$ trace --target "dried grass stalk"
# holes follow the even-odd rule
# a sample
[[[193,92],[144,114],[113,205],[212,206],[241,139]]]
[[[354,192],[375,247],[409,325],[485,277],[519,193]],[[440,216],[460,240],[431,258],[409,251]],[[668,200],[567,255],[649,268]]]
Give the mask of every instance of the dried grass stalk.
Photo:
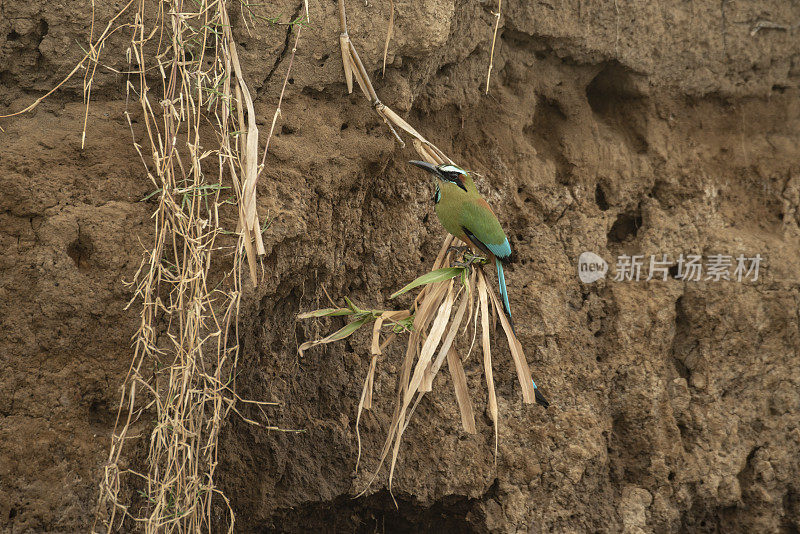
[[[501,14],[502,0],[498,0],[497,12],[493,13],[493,15],[495,18],[495,22],[491,45],[489,67],[488,67],[486,83],[485,94],[488,94],[491,76],[493,68],[493,61],[498,31],[500,22]]]
[[[494,384],[491,356],[488,303],[486,281],[481,271],[478,275],[478,291],[480,302],[480,306],[482,330],[482,345],[484,357],[484,370],[487,386],[489,415],[494,425],[495,441],[495,462],[498,445],[498,412],[496,394]]]
[[[223,520],[211,500],[217,499],[227,511],[228,532],[232,532],[235,518],[226,497],[217,489],[214,478],[218,462],[218,439],[222,424],[231,411],[254,425],[237,410],[237,402],[250,402],[260,409],[268,403],[241,400],[235,392],[238,355],[238,319],[241,291],[242,250],[246,254],[251,282],[257,283],[256,256],[264,251],[256,205],[258,134],[253,101],[240,65],[225,0],[200,0],[194,3],[172,0],[160,3],[157,17],[145,16],[145,2],[139,3],[129,55],[137,83],[127,81],[128,94],[138,100],[149,151],[147,158],[140,143],[133,141],[158,195],[154,216],[154,240],[133,280],[134,300],[141,305],[140,326],[134,338],[135,353],[124,387],[98,499],[95,527],[100,523],[108,533],[129,522],[149,533],[206,532]],[[123,469],[119,464],[125,444],[133,438],[132,427],[145,414],[144,421],[153,420],[144,472]],[[231,201],[221,194],[232,186],[238,211],[238,243],[221,244],[217,242],[224,233],[218,212]],[[220,279],[210,280],[212,264],[221,250],[233,251],[233,268]],[[123,489],[132,476],[140,482],[142,502],[134,508],[124,501]],[[159,72],[162,92],[154,106],[149,87]],[[126,113],[131,131],[135,135],[130,115]],[[156,20],[155,26],[146,27],[148,20]],[[151,56],[156,45],[160,54]]]
[[[508,341],[509,347],[515,366],[517,375],[522,391],[524,403],[530,404],[535,402],[535,390],[533,386],[533,382],[529,367],[520,342],[516,337],[512,328],[505,314],[499,312],[498,316]],[[492,289],[490,288],[488,293],[492,301],[497,309],[502,309],[499,300]]]
[[[386,64],[389,44],[393,34],[394,28],[394,10],[395,12],[394,0],[390,0],[390,18],[388,26],[387,33],[384,45],[383,56],[383,63],[382,74],[385,75]]]
[[[465,432],[472,434],[477,432],[475,424],[473,409],[467,386],[466,379],[462,363],[454,348],[451,347],[447,354],[447,360],[461,417],[462,425]]]

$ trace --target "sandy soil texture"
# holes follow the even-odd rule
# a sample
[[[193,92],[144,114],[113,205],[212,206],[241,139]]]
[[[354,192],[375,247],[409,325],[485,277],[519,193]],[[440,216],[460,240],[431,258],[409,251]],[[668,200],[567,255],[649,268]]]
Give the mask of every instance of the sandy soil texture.
[[[478,357],[464,364],[477,409],[478,434],[463,434],[450,380],[444,373],[409,425],[393,484],[400,508],[395,508],[380,476],[369,496],[353,500],[374,467],[389,422],[401,347],[398,343],[379,362],[375,387],[377,408],[362,419],[365,470],[354,476],[356,408],[369,361],[369,333],[297,356],[297,345],[342,325],[341,319],[296,323],[296,313],[325,305],[324,291],[377,307],[390,307],[389,295],[431,265],[445,232],[433,214],[431,182],[405,163],[417,153],[400,148],[360,95],[348,95],[342,77],[335,3],[309,1],[312,23],[300,41],[279,128],[258,187],[260,216],[270,218],[262,282],[243,296],[239,392],[243,397],[282,403],[269,411],[271,424],[305,433],[269,432],[233,417],[223,430],[218,481],[233,503],[239,532],[798,532],[800,526],[800,114],[800,4],[783,1],[504,1],[491,92],[483,95],[496,3],[461,0],[395,0],[396,24],[385,77],[379,75],[390,2],[348,2],[350,32],[383,100],[456,160],[483,175],[479,185],[509,234],[518,261],[506,272],[517,329],[538,382],[554,404],[547,410],[525,405],[501,335],[494,367],[502,418],[497,463]],[[86,149],[79,148],[83,114],[80,78],[69,82],[31,114],[0,121],[0,483],[0,533],[88,531],[137,320],[127,287],[152,232],[149,184],[125,121],[125,77],[100,68],[90,113]],[[59,82],[82,56],[91,17],[90,2],[0,0],[0,114],[19,110]],[[576,262],[583,251],[593,251],[613,264],[619,255],[741,254],[764,257],[758,281],[579,282]],[[244,27],[240,8],[229,12],[264,134],[273,116],[290,45],[286,26]],[[107,66],[123,68],[128,37],[119,32],[102,51]],[[142,460],[148,442],[146,434],[128,447],[130,466]],[[268,8],[276,15],[298,13],[302,3],[279,1]],[[109,20],[121,2],[97,6],[97,20]],[[261,417],[251,405],[244,414]]]

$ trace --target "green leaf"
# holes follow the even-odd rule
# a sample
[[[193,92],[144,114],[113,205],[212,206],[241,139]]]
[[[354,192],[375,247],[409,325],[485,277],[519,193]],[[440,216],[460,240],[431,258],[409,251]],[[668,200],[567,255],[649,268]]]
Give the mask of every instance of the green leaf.
[[[157,194],[158,194],[162,192],[162,188],[159,188],[152,192],[146,196],[139,200],[139,202],[143,202],[148,200]]]
[[[392,327],[393,332],[398,334],[406,331],[410,332],[413,331],[413,324],[414,316],[412,315],[407,318],[396,322]]]
[[[354,333],[357,329],[364,325],[371,317],[369,316],[365,316],[360,319],[351,322],[336,332],[326,337],[323,341],[327,343],[328,342],[337,341],[345,338],[349,336]]]
[[[317,345],[329,343],[343,339],[349,336],[371,319],[371,315],[367,315],[349,323],[339,330],[322,339],[306,342],[298,347],[298,351],[302,357],[304,351]]]
[[[360,313],[364,311],[362,310],[355,305],[346,295],[344,299],[346,303],[351,310],[356,313]]]
[[[451,279],[460,274],[465,270],[460,267],[448,267],[435,270],[424,274],[405,286],[400,290],[391,295],[390,298],[395,298],[419,286],[443,281]]]
[[[303,313],[302,313],[297,316],[297,319],[302,319],[323,317],[328,316],[336,316],[349,315],[353,313],[350,309],[344,308],[325,308]]]

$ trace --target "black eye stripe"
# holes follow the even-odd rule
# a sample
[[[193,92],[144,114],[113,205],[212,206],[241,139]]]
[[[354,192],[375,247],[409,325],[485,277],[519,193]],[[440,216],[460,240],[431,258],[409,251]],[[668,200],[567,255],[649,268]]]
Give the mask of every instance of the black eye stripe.
[[[437,167],[440,177],[444,180],[454,184],[467,193],[467,191],[463,181],[463,177],[466,175],[466,171],[456,166],[447,164],[449,165],[441,165]]]
[[[457,174],[455,176],[449,177],[448,176],[448,181],[456,185],[460,188],[466,192],[467,190],[463,182],[461,175]]]

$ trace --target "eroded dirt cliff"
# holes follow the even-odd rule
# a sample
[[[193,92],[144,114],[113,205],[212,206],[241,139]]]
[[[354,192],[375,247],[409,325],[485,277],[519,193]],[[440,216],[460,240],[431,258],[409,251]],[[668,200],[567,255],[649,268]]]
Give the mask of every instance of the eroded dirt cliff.
[[[466,361],[467,377],[479,411],[477,435],[463,434],[449,378],[443,374],[420,406],[404,440],[394,484],[398,509],[387,494],[385,472],[366,498],[349,498],[366,484],[385,436],[402,348],[398,343],[380,360],[376,380],[376,409],[361,420],[365,470],[354,476],[356,408],[368,362],[368,333],[297,357],[297,345],[341,325],[341,319],[296,323],[297,312],[325,305],[323,290],[376,308],[397,306],[387,296],[431,265],[444,234],[432,211],[430,182],[406,164],[416,153],[399,147],[362,97],[345,93],[339,49],[335,2],[310,2],[312,24],[300,39],[280,125],[258,187],[260,217],[270,220],[262,281],[243,296],[239,393],[245,398],[281,402],[268,410],[270,424],[304,433],[270,432],[232,417],[223,433],[218,481],[231,500],[239,532],[317,530],[498,532],[657,531],[794,532],[800,529],[800,274],[800,6],[778,0],[758,2],[504,2],[490,94],[483,95],[495,4],[444,0],[398,1],[386,76],[379,76],[389,2],[348,3],[350,30],[382,99],[457,161],[485,176],[479,184],[510,236],[518,261],[507,274],[517,329],[538,382],[554,403],[548,410],[523,405],[503,336],[496,336],[495,376],[502,418],[497,463],[478,359]],[[88,530],[137,319],[124,280],[131,280],[151,231],[151,189],[125,123],[125,76],[100,68],[90,111],[86,149],[79,148],[83,114],[80,79],[72,80],[31,114],[0,120],[0,271],[0,525],[5,533]],[[0,114],[18,110],[60,81],[80,58],[90,23],[90,3],[0,0]],[[765,260],[756,282],[658,281],[580,283],[576,259],[591,250],[613,263],[618,255],[760,254]],[[229,11],[264,133],[274,112],[290,44],[286,26],[262,24],[246,29],[238,4]],[[102,53],[107,66],[124,69],[126,37],[119,32]],[[299,13],[301,3],[257,6],[266,17]],[[145,455],[146,436],[128,447],[132,467]],[[119,6],[102,5],[95,16],[104,24]],[[244,406],[245,415],[264,419],[255,408]]]

